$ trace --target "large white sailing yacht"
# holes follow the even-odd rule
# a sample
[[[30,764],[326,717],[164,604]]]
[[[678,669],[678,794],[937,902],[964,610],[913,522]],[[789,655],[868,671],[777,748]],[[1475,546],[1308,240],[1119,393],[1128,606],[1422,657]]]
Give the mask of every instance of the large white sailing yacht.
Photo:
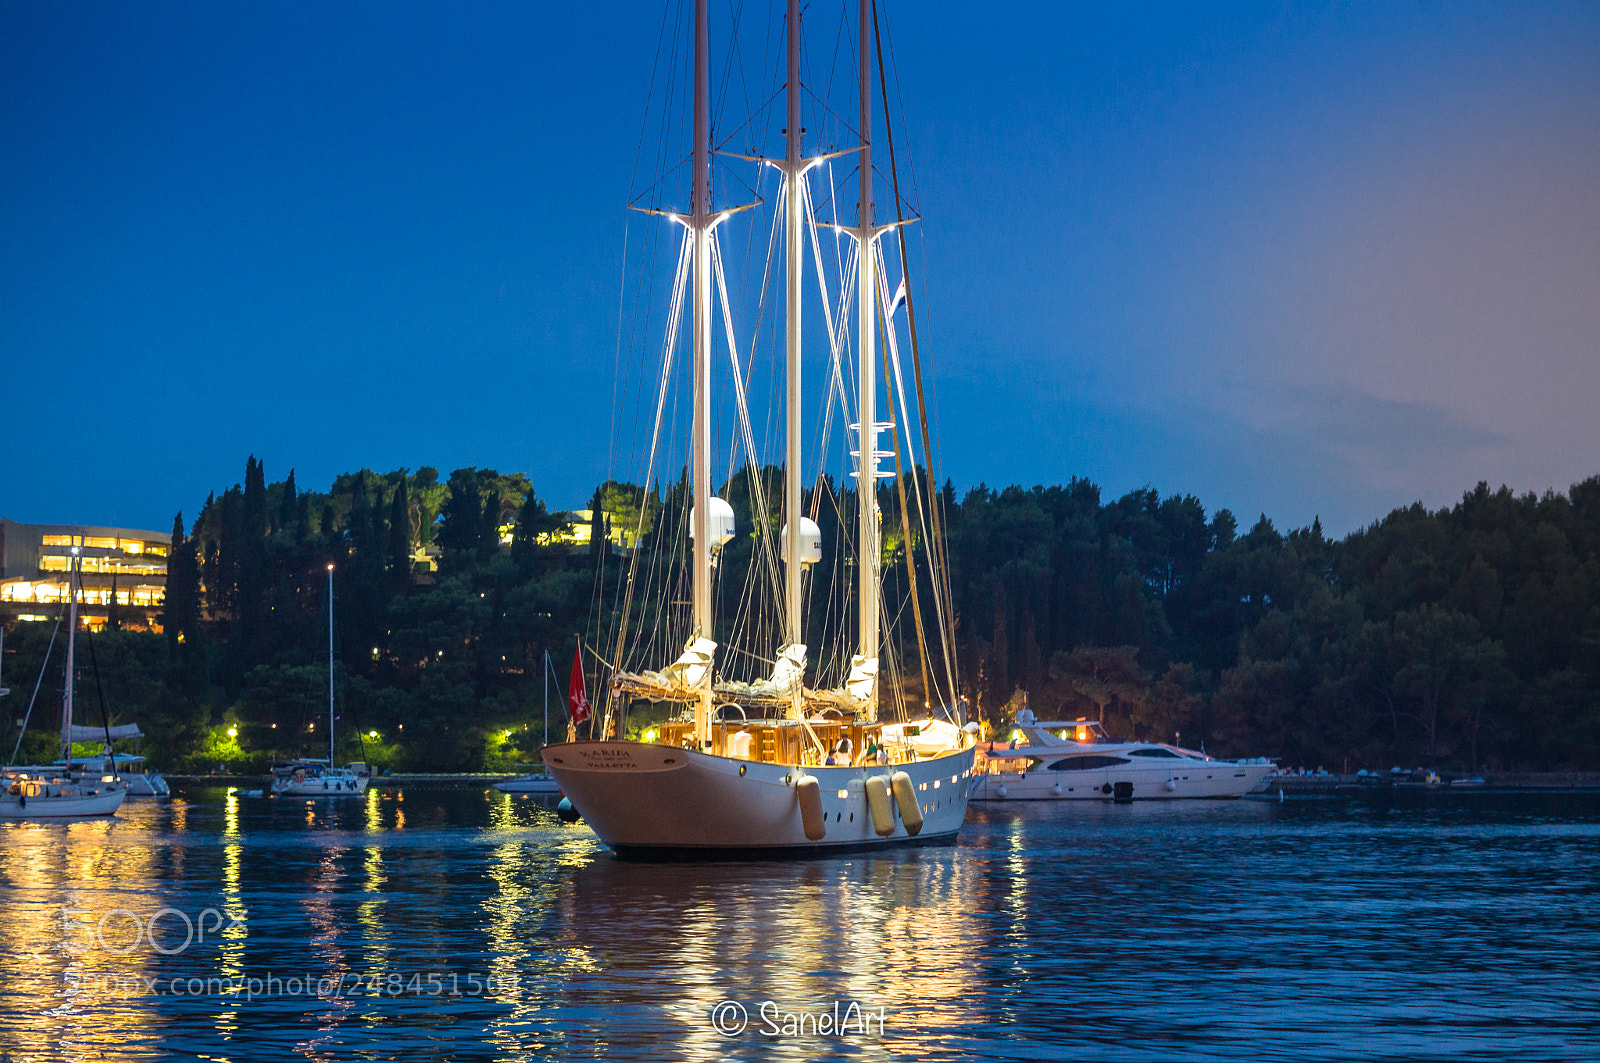
[[[898,301],[888,299],[880,243],[899,223],[877,224],[874,218],[872,47],[875,33],[871,0],[859,2],[859,147],[834,155],[855,157],[860,178],[856,224],[836,225],[853,257],[841,272],[839,330],[829,326],[837,400],[847,404],[838,355],[848,319],[845,275],[853,279],[856,299],[854,445],[855,515],[852,551],[855,639],[837,686],[808,685],[803,605],[807,566],[822,557],[819,525],[802,512],[801,288],[807,240],[823,286],[808,173],[832,155],[807,159],[802,151],[800,4],[787,0],[784,157],[738,156],[779,171],[783,237],[785,422],[780,543],[782,609],[770,676],[740,683],[722,680],[728,651],[745,652],[720,640],[714,585],[719,555],[735,536],[733,506],[712,492],[713,293],[717,292],[731,352],[733,331],[715,229],[736,211],[712,207],[710,47],[706,0],[695,0],[694,22],[692,193],[689,212],[668,214],[685,229],[672,307],[692,304],[688,551],[690,625],[681,656],[662,670],[627,669],[630,605],[622,603],[607,705],[596,738],[546,746],[542,757],[574,808],[618,855],[639,858],[802,856],[953,840],[965,814],[977,727],[964,719],[948,642],[944,643],[947,687],[933,691],[922,638],[925,704],[949,694],[944,718],[880,720],[880,666],[893,663],[880,607],[882,551],[877,481],[898,475],[879,466],[890,456],[903,476],[899,438],[885,446],[879,434],[908,428],[904,390],[900,392],[901,421],[879,419],[876,389],[880,369],[892,387],[900,372],[891,324]],[[677,715],[635,741],[612,737],[612,724],[637,703],[674,706]],[[735,354],[732,373],[751,470],[758,468]],[[938,517],[921,522],[930,566],[940,557]],[[676,603],[664,581],[639,579],[659,591],[663,612]],[[929,508],[938,503],[911,475],[914,495]],[[902,527],[908,526],[905,479],[899,479]],[[940,636],[948,639],[948,608],[938,612]],[[675,323],[669,330],[665,365],[670,367]],[[933,593],[949,590],[936,575]],[[915,603],[915,571],[908,580]]]

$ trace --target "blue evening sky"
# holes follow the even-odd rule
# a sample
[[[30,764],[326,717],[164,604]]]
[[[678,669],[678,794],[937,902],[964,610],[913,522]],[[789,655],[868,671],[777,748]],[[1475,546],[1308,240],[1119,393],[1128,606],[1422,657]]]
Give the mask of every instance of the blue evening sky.
[[[943,469],[960,487],[1095,479],[1111,496],[1146,484],[1293,527],[1313,519],[1342,534],[1414,500],[1447,505],[1480,478],[1526,490],[1562,489],[1600,469],[1600,3],[957,4],[885,0],[922,223],[919,316],[937,393]],[[607,466],[625,215],[662,20],[658,5],[498,3],[72,3],[8,0],[0,17],[0,514],[16,520],[167,528],[261,456],[269,475],[320,489],[345,469],[476,465],[525,472],[554,507],[581,506]],[[837,22],[836,5],[810,4],[808,23]]]

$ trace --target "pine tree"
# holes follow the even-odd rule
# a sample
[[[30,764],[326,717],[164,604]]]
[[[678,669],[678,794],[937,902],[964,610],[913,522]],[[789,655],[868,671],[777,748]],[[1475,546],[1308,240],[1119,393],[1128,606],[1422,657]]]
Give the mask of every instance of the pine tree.
[[[535,557],[539,538],[554,529],[557,523],[543,502],[530,490],[519,510],[513,533],[511,552],[512,560],[521,566],[529,566]]]
[[[444,560],[451,563],[474,554],[482,541],[482,510],[475,468],[471,467],[452,471],[447,485],[448,496],[441,510],[442,522],[438,537]]]

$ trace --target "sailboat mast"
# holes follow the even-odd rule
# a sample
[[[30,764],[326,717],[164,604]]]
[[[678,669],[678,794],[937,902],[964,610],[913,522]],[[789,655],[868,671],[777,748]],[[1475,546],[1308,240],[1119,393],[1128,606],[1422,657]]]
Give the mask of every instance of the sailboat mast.
[[[785,637],[790,644],[802,641],[801,595],[802,573],[800,541],[802,444],[801,433],[801,309],[803,196],[800,113],[800,0],[787,0],[787,92],[785,173],[787,186],[786,251],[786,363],[787,405],[784,500],[787,553],[785,576]]]
[[[334,763],[334,626],[333,603],[333,576],[334,566],[330,563],[327,567],[328,603],[328,621],[329,625],[328,640],[328,684],[329,718],[328,732],[329,736],[329,764],[330,770]]]
[[[872,122],[870,53],[872,0],[860,0],[860,29],[858,38],[860,106],[860,187],[858,207],[858,389],[858,598],[859,656],[871,661],[879,655],[879,604],[878,600],[879,534],[876,494],[877,464],[877,436],[875,402],[876,244],[873,220],[871,141]],[[876,717],[876,697],[868,710],[869,719]]]
[[[710,148],[709,38],[707,0],[695,0],[695,39],[693,181],[690,225],[693,244],[693,328],[692,332],[693,414],[692,437],[693,520],[697,533],[693,538],[692,594],[695,625],[700,637],[715,640],[711,580],[710,476],[711,470],[710,438],[711,290],[710,238],[713,225],[710,209]],[[696,729],[698,747],[703,749],[710,740],[712,689],[709,675],[696,704]]]
[[[63,707],[62,746],[62,759],[71,762],[71,735],[74,711],[75,663],[75,649],[77,621],[77,600],[80,582],[81,547],[75,544],[70,547],[69,578],[69,607]]]

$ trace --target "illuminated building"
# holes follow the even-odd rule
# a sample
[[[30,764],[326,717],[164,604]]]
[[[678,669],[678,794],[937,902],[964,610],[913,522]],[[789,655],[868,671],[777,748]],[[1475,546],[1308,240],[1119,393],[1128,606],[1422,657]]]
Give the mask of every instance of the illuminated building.
[[[557,515],[563,522],[557,530],[540,535],[537,541],[544,546],[566,547],[570,552],[587,552],[590,548],[593,525],[593,511],[589,509],[579,509]],[[620,520],[608,519],[607,524],[612,556],[629,556],[632,544],[630,540],[633,529]],[[510,526],[506,527],[502,536],[504,543],[510,544]],[[609,519],[611,515],[608,510],[605,514]]]
[[[69,549],[75,545],[82,550],[80,619],[84,626],[97,629],[106,625],[114,589],[121,622],[127,627],[159,629],[159,612],[164,601],[168,555],[171,547],[170,533],[118,528],[58,525],[31,525],[0,519],[0,613],[26,621],[53,620],[68,595]]]

